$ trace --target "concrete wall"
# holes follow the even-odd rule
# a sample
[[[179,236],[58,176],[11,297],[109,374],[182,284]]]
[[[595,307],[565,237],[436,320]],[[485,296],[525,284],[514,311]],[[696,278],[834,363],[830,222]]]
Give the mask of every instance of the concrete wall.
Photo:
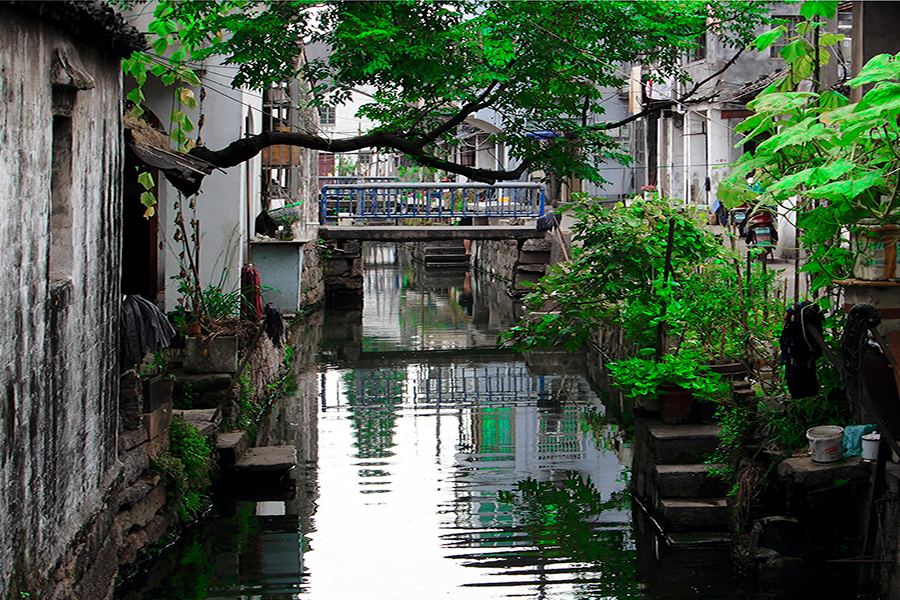
[[[5,308],[0,315],[0,548],[0,598],[15,592],[34,592],[45,586],[47,574],[85,523],[103,507],[107,488],[116,475],[117,325],[119,298],[119,184],[121,169],[121,74],[118,60],[26,12],[0,4],[0,94],[0,235],[6,251],[0,254],[0,294]],[[59,88],[57,100],[74,99],[70,110],[54,108],[51,75],[56,51],[65,50],[71,62],[94,79],[94,89]],[[93,541],[98,555],[112,542],[103,536]],[[102,598],[104,590],[82,590],[82,597]]]

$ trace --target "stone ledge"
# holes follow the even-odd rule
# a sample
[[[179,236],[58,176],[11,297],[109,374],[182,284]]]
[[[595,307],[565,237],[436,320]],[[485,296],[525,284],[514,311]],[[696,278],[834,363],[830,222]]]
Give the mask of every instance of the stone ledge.
[[[815,464],[810,457],[796,457],[787,459],[781,462],[778,467],[779,476],[793,483],[800,484],[812,489],[830,487],[834,485],[837,480],[845,479],[850,480],[867,478],[870,474],[870,463],[862,461],[861,457],[845,457],[841,462],[829,464]]]

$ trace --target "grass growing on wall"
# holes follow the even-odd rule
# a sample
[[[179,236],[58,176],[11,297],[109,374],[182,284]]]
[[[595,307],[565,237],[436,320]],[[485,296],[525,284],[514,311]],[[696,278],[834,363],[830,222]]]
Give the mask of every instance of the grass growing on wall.
[[[211,483],[210,472],[213,465],[212,452],[213,448],[209,440],[201,435],[200,431],[180,417],[174,417],[170,429],[170,449],[159,456],[154,462],[154,468],[165,477],[170,486],[169,495],[172,508],[182,521],[192,521],[207,505],[209,501],[207,491]]]

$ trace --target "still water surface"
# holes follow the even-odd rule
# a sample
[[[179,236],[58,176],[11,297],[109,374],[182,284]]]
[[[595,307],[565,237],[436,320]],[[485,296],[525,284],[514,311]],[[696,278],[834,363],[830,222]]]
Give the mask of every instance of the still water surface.
[[[496,335],[515,318],[502,282],[456,270],[427,271],[392,246],[367,246],[366,285],[363,310],[325,314],[323,348],[318,365],[298,377],[298,393],[279,402],[259,431],[263,444],[295,443],[302,460],[288,486],[240,488],[219,498],[212,512],[145,572],[119,588],[120,600],[244,598],[248,599],[375,600],[528,598],[532,599],[629,598],[642,596],[627,491],[628,473],[615,452],[621,443],[615,427],[603,424],[605,408],[582,376],[545,365],[527,365],[521,356],[496,348]],[[315,323],[305,333],[313,340],[319,335]]]

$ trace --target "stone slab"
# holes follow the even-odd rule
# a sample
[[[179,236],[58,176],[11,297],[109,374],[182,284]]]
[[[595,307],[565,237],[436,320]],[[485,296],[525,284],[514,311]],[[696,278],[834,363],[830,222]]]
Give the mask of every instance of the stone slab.
[[[221,467],[225,469],[233,467],[239,458],[245,454],[249,448],[249,438],[246,431],[238,431],[234,432],[227,432],[219,434],[216,444],[216,449],[218,453]]]
[[[551,241],[544,238],[528,239],[524,241],[520,251],[524,252],[550,252],[552,248]]]
[[[649,451],[655,459],[655,464],[695,464],[702,463],[717,449],[719,442],[718,434],[721,428],[716,425],[690,424],[671,425],[656,421],[648,421],[646,425],[648,434]]]
[[[706,530],[713,529],[721,530],[726,528],[729,514],[727,498],[711,498],[707,499],[660,499],[659,508],[664,522],[671,526],[677,532],[692,529],[702,529]]]
[[[235,336],[216,336],[215,337],[203,338],[189,337],[185,339],[184,360],[185,370],[189,373],[234,373],[237,369],[238,357],[238,342]]]
[[[283,445],[277,446],[253,448],[247,451],[235,464],[235,469],[240,472],[245,473],[275,472],[288,470],[294,467],[297,461],[297,454],[295,446]]]
[[[728,490],[728,485],[724,480],[709,473],[711,468],[720,468],[722,465],[693,464],[682,465],[662,464],[655,467],[655,478],[658,497],[663,498],[691,498],[720,497],[725,495]]]
[[[778,471],[779,476],[794,483],[803,485],[811,489],[830,487],[836,484],[837,480],[850,480],[868,478],[873,464],[862,461],[861,457],[845,457],[841,462],[830,464],[815,464],[810,457],[797,457],[786,459],[779,464]]]
[[[194,374],[179,369],[174,372],[175,378],[175,390],[182,395],[189,394],[199,394],[210,391],[221,390],[226,390],[232,385],[232,376],[229,374],[218,373]]]
[[[167,432],[172,420],[172,401],[161,404],[157,409],[152,412],[143,414],[142,419],[143,428],[147,433],[148,438],[151,440]]]

